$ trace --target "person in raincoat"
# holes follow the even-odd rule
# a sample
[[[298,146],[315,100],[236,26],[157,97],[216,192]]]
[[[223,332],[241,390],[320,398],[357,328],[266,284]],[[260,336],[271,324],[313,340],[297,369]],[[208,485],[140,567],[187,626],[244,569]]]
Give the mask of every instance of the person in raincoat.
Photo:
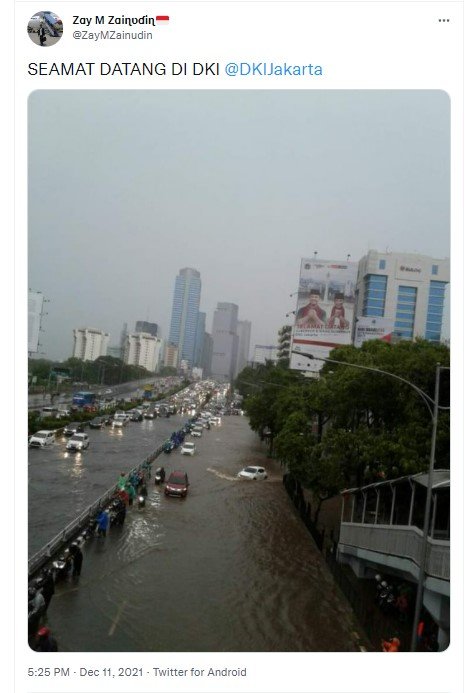
[[[136,491],[133,485],[129,483],[128,482],[125,488],[125,489],[128,494],[129,498],[129,506],[132,506],[134,499],[136,495]]]
[[[102,509],[99,513],[97,517],[97,535],[105,537],[109,524],[109,515],[106,511]]]

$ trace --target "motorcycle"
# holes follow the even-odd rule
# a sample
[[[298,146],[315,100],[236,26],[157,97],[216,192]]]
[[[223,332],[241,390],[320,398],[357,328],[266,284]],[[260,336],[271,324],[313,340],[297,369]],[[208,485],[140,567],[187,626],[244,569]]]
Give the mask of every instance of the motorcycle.
[[[145,507],[146,501],[146,497],[142,495],[139,495],[138,498],[138,508],[141,509]]]
[[[165,479],[165,472],[163,468],[158,468],[155,473],[155,484],[158,485],[163,483]]]

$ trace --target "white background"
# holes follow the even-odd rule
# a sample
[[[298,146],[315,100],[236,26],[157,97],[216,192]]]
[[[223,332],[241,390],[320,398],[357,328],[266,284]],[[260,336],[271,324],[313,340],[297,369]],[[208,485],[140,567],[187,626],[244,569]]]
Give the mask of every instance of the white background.
[[[5,690],[21,693],[37,691],[272,691],[378,692],[401,691],[463,693],[463,431],[463,124],[462,59],[463,32],[462,3],[430,2],[224,2],[70,2],[58,1],[42,6],[37,2],[15,2],[15,14],[4,12],[2,33],[14,33],[15,47],[15,219],[14,228],[15,248],[13,276],[13,224],[4,229],[3,296],[9,296],[15,283],[15,352],[10,339],[4,346],[4,365],[16,355],[15,445],[14,484],[7,458],[4,493],[9,530],[4,533],[11,568],[14,542],[14,579],[10,570],[3,594],[13,620],[10,595],[14,594],[15,629],[9,628],[3,654],[8,653],[14,636],[15,659],[9,658]],[[268,89],[443,89],[450,95],[452,106],[452,313],[453,378],[452,453],[453,469],[452,628],[450,649],[438,655],[401,653],[394,659],[383,654],[181,653],[114,654],[78,653],[40,656],[28,650],[26,627],[27,504],[24,497],[27,486],[26,412],[27,274],[26,260],[27,238],[27,96],[34,89],[77,89],[204,89],[233,88]],[[48,62],[91,61],[216,62],[267,61],[323,65],[324,77],[308,78],[221,77],[217,78],[145,77],[27,77],[27,63],[40,60]],[[92,667],[125,666],[247,667],[248,678],[224,679],[80,679],[76,677],[70,680],[27,678],[27,667],[48,666]],[[140,15],[170,14],[170,25],[155,29],[153,42],[87,42],[72,40],[72,15]],[[64,22],[64,36],[57,45],[43,50],[31,43],[26,30],[29,17],[42,9],[55,11]],[[13,305],[9,298],[5,309],[8,338],[13,328]],[[8,400],[6,425],[11,436],[11,399]],[[3,130],[5,151],[13,141]],[[451,19],[446,25],[437,21],[442,17]],[[253,643],[244,642],[244,647],[253,649]]]

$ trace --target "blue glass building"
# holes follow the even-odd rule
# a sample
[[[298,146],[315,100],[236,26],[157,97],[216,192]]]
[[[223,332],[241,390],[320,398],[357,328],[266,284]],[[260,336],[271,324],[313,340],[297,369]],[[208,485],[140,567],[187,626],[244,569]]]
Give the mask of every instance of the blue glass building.
[[[169,338],[169,341],[178,347],[178,359],[188,361],[190,367],[194,366],[197,329],[201,290],[201,283],[200,274],[197,270],[190,268],[185,268],[180,270],[175,282]]]
[[[370,251],[359,263],[356,293],[356,318],[363,317],[381,318],[391,321],[393,338],[411,340],[418,337],[434,342],[439,342],[442,337],[447,287],[450,280],[450,259],[436,259],[426,256],[411,254],[387,253],[382,254],[375,251]]]

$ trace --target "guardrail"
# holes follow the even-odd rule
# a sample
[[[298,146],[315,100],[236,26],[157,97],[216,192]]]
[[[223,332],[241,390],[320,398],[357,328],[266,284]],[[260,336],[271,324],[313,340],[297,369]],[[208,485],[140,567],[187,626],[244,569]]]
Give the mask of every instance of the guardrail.
[[[74,520],[70,523],[58,534],[28,560],[28,570],[29,578],[33,577],[42,567],[68,543],[78,536],[83,529],[87,527],[90,520],[112,497],[118,488],[117,484],[115,484],[90,505]],[[153,452],[149,455],[138,465],[134,467],[128,472],[128,477],[132,472],[137,472],[145,466],[152,463],[160,455],[163,450],[163,443]]]
[[[388,557],[391,565],[394,557],[408,560],[417,566],[412,574],[416,574],[421,558],[421,547],[423,534],[420,529],[413,526],[387,525],[371,525],[343,522],[340,530],[339,549],[340,553],[347,553],[346,547],[353,547],[357,550],[372,551]],[[426,574],[445,581],[450,581],[450,541],[442,541],[428,538],[427,561]]]

